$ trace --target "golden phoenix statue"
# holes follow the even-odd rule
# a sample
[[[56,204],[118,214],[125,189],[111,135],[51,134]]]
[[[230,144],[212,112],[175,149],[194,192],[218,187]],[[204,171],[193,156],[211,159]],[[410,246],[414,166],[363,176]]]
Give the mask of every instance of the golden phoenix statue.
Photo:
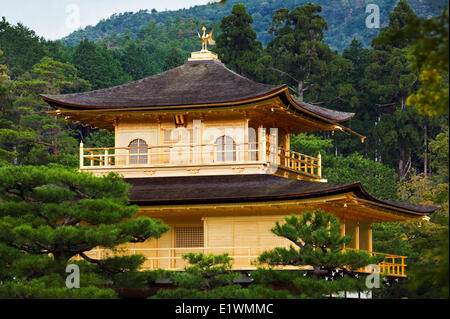
[[[210,45],[215,45],[215,41],[212,39],[212,35],[214,30],[210,30],[212,31],[207,35],[206,34],[206,27],[203,27],[202,29],[203,33],[202,37],[197,31],[198,35],[198,36],[202,41],[202,50],[203,52],[208,51],[207,47],[208,43]]]

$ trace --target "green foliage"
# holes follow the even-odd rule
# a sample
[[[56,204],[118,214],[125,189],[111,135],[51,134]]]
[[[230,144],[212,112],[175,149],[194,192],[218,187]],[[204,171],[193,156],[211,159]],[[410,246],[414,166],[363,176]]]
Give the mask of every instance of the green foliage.
[[[90,148],[110,147],[114,147],[115,143],[115,138],[114,134],[105,130],[98,130],[91,133],[90,133],[85,142],[85,147]]]
[[[359,181],[370,194],[381,199],[388,199],[392,200],[397,198],[397,191],[395,181],[395,170],[381,163],[365,158],[357,153],[351,155],[346,157],[342,156],[335,157],[327,156],[324,163],[324,177],[328,179],[329,182],[345,182],[349,183]]]
[[[39,62],[41,58],[45,56],[46,52],[45,46],[43,44],[44,40],[38,37],[35,32],[20,24],[13,26],[6,21],[4,16],[0,22],[0,47],[3,51],[4,55],[0,57],[0,64],[4,64],[7,65],[11,73],[12,78],[15,78],[27,71],[29,71],[33,65]]]
[[[287,217],[282,225],[278,221],[272,231],[276,235],[290,240],[295,246],[291,245],[289,249],[283,248],[278,248],[262,253],[258,259],[259,263],[271,266],[309,266],[313,269],[310,273],[302,271],[286,272],[280,272],[270,269],[260,269],[254,274],[256,282],[268,285],[290,285],[298,297],[321,298],[344,291],[356,291],[367,290],[364,280],[354,275],[355,271],[367,265],[379,262],[381,257],[372,257],[367,252],[351,250],[342,251],[343,246],[350,243],[352,239],[348,236],[342,236],[340,232],[340,224],[337,218],[320,210],[312,212],[307,211],[298,216]]]
[[[95,287],[95,286],[84,287],[77,289],[66,289],[64,282],[64,278],[56,274],[53,274],[33,279],[29,281],[17,280],[7,282],[0,286],[0,296],[5,299],[85,299],[116,299],[117,295],[112,289]]]
[[[52,276],[64,276],[66,264],[76,256],[80,256],[87,262],[83,274],[95,278],[85,283],[85,288],[92,284],[98,288],[98,280],[110,280],[114,285],[121,282],[122,274],[135,272],[145,260],[144,256],[137,255],[96,259],[85,254],[96,247],[115,250],[116,246],[131,242],[144,242],[151,238],[158,238],[169,228],[160,221],[143,217],[133,218],[137,211],[137,207],[129,205],[128,195],[129,185],[114,173],[104,177],[96,177],[87,173],[82,173],[57,167],[6,166],[0,169],[0,248],[3,267],[0,272],[0,279],[5,282],[5,287],[15,287],[18,296],[46,298],[46,292],[50,295],[59,294],[65,286],[60,281],[53,284],[47,280]],[[92,296],[106,297],[112,296],[109,290],[96,292],[95,287]],[[10,296],[11,290],[3,287],[0,295]],[[81,295],[67,292],[60,295],[77,298]],[[24,285],[29,285],[31,290],[27,290]],[[41,288],[46,290],[39,295]]]
[[[399,38],[392,41],[386,39],[392,38],[394,34],[398,32],[406,26],[412,24],[416,23],[418,18],[406,0],[400,0],[397,4],[394,9],[389,15],[389,25],[386,27],[381,29],[379,36],[372,41],[372,46],[376,49],[388,49],[394,47],[400,48],[404,48],[408,46],[411,39],[406,37]]]
[[[79,90],[90,90],[90,83],[78,77],[77,71],[71,64],[59,62],[45,56],[41,61],[33,66],[32,72],[24,75],[13,82],[8,93],[14,99],[4,104],[0,126],[0,156],[6,163],[40,165],[52,163],[57,163],[69,166],[76,166],[78,162],[78,144],[76,126],[46,113],[51,108],[40,99],[40,94],[54,94],[75,92]]]
[[[165,272],[165,276],[171,280],[177,287],[176,289],[160,289],[151,299],[288,299],[293,297],[290,292],[283,290],[274,290],[265,286],[263,282],[256,284],[252,284],[247,288],[243,288],[241,285],[233,283],[241,277],[241,273],[232,271],[231,258],[226,254],[220,255],[190,254],[186,254],[183,258],[188,261],[189,265],[185,267],[184,272]]]
[[[438,243],[432,247],[423,251],[422,252],[419,261],[412,269],[411,274],[412,279],[410,284],[411,288],[414,292],[418,292],[428,281],[434,289],[432,290],[438,298],[449,298],[449,239],[448,214],[446,217],[446,226],[430,239]]]
[[[299,134],[297,135],[292,135],[290,141],[291,149],[298,152],[312,156],[316,156],[320,153],[323,155],[327,153],[331,149],[333,148],[333,141],[330,139],[324,139],[324,138],[309,134]]]
[[[382,46],[390,45],[392,43],[402,43],[404,47],[408,47],[409,55],[409,59],[412,63],[412,70],[420,72],[420,81],[423,85],[419,90],[408,97],[407,104],[411,106],[415,106],[421,113],[432,115],[448,114],[449,92],[448,76],[449,72],[449,9],[448,4],[439,16],[428,19],[420,19],[413,15],[406,16],[405,12],[408,6],[406,1],[401,1],[397,6],[399,9],[396,18],[404,23],[398,23],[388,32],[382,32],[380,37],[374,40],[375,43]],[[403,8],[403,16],[400,16],[402,10]]]
[[[178,288],[174,290],[161,290],[152,298],[167,298],[171,299],[188,298],[199,298],[210,297],[225,298],[228,293],[235,293],[236,289],[231,287],[234,281],[240,278],[240,274],[232,271],[231,259],[227,254],[219,255],[215,255],[195,254],[191,253],[183,256],[184,259],[188,261],[189,265],[185,267],[184,272],[176,272],[171,274],[169,278]]]
[[[254,22],[252,17],[247,13],[246,8],[243,4],[236,4],[233,8],[231,15],[223,18],[221,24],[222,33],[217,38],[217,51],[222,61],[239,74],[246,76],[255,77],[257,68],[255,64],[261,56],[262,52],[262,43],[256,40],[257,36],[256,32],[252,29],[251,24]]]
[[[430,142],[429,148],[433,155],[436,155],[432,158],[431,167],[435,168],[441,180],[442,181],[448,183],[449,181],[449,168],[448,164],[449,152],[449,129],[447,126],[447,130],[437,135],[435,140]]]
[[[397,199],[397,190],[395,170],[379,162],[368,159],[357,153],[354,153],[349,156],[335,156],[329,153],[333,148],[333,140],[310,134],[300,134],[291,136],[291,149],[295,151],[313,156],[317,156],[320,151],[323,162],[323,176],[329,182],[352,183],[359,181],[370,194],[381,199],[388,199],[393,200]]]
[[[316,275],[324,271],[330,272],[340,267],[345,267],[353,271],[376,261],[368,253],[359,251],[348,251],[342,252],[342,247],[349,244],[352,240],[350,236],[342,236],[340,230],[341,226],[338,220],[334,215],[319,210],[313,212],[307,211],[298,216],[285,217],[285,223],[281,224],[278,221],[272,231],[275,235],[286,238],[296,245],[297,247],[292,246],[288,249],[284,248],[276,248],[271,251],[262,253],[258,259],[260,263],[272,265],[312,266]]]
[[[302,101],[304,92],[311,84],[316,84],[318,79],[325,75],[327,68],[327,64],[331,61],[332,53],[328,45],[323,42],[323,33],[328,27],[327,23],[319,14],[322,10],[321,6],[309,3],[291,10],[287,9],[281,9],[277,10],[273,18],[269,32],[276,37],[267,44],[267,53],[271,58],[271,64],[279,73],[289,75],[285,80],[298,88],[297,93]]]
[[[93,89],[98,89],[108,87],[110,87],[132,81],[131,80],[130,76],[124,73],[118,60],[114,58],[113,52],[109,51],[105,48],[100,46],[96,46],[93,42],[90,42],[86,39],[76,47],[72,60],[74,64],[77,68],[81,77],[85,79],[91,83]]]

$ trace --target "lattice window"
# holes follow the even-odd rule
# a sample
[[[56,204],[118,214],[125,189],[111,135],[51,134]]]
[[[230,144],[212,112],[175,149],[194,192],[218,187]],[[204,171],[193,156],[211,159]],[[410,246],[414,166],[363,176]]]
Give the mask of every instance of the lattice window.
[[[187,227],[175,227],[175,248],[187,248],[200,247],[204,247],[204,230],[203,226],[191,226]]]
[[[146,142],[141,139],[137,139],[132,141],[129,145],[130,151],[130,164],[147,164],[148,162],[148,146]]]
[[[222,136],[217,139],[215,143],[217,157],[217,161],[220,162],[235,162],[236,160],[236,146],[235,142],[232,137],[226,136]]]

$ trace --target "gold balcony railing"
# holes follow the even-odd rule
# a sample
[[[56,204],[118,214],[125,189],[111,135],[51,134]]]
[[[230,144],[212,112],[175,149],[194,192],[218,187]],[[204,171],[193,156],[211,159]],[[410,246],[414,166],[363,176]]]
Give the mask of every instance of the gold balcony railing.
[[[266,158],[265,148],[259,147],[258,143],[236,143],[234,144],[183,144],[143,147],[126,147],[104,148],[84,148],[81,144],[80,149],[80,168],[117,167],[139,167],[179,165],[192,165],[241,163],[264,162]]]
[[[366,251],[368,253],[373,256],[383,256],[384,260],[378,263],[379,272],[386,275],[391,276],[402,277],[406,277],[406,273],[405,271],[407,266],[406,262],[407,256],[403,256],[383,253],[374,252]],[[373,271],[370,267],[366,267],[359,270],[359,272],[366,273],[372,273]],[[351,248],[346,248],[343,250],[354,250]],[[365,251],[364,249],[359,251]]]
[[[142,268],[144,270],[152,270],[161,269],[179,271],[183,270],[188,263],[183,259],[183,255],[189,253],[220,254],[228,253],[232,260],[233,270],[253,270],[257,268],[255,261],[262,252],[276,248],[275,247],[220,247],[172,248],[129,248],[123,249],[119,252],[111,253],[113,252],[101,249],[92,250],[86,254],[92,258],[100,259],[115,254],[121,254],[125,255],[138,254],[145,256],[146,260]],[[386,255],[384,260],[378,264],[379,273],[389,276],[400,277],[406,277],[405,268],[406,270],[406,256],[398,256],[389,254],[373,253],[375,255]],[[364,273],[374,273],[373,269],[369,267],[366,267],[357,271]],[[289,266],[284,266],[279,269],[288,270],[292,270],[299,269],[299,267]],[[304,267],[300,269],[308,269],[308,267]]]
[[[322,178],[322,163],[321,154],[319,153],[317,158],[313,157],[293,151],[279,148],[276,160],[277,164],[283,167],[296,171],[300,171],[304,173],[312,176]]]
[[[281,148],[272,148],[264,142],[258,143],[211,144],[192,144],[139,147],[90,148],[84,148],[83,144],[80,145],[80,169],[85,170],[93,169],[118,168],[140,168],[178,166],[189,165],[193,166],[200,165],[254,164],[273,164],[316,178],[322,178],[321,157],[316,158]]]

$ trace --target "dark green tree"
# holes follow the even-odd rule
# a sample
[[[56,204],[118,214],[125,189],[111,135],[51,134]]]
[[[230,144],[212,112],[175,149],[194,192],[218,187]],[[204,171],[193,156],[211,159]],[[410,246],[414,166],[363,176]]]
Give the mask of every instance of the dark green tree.
[[[0,47],[3,51],[3,56],[0,56],[0,64],[4,64],[8,66],[11,78],[15,79],[24,73],[31,70],[32,66],[40,61],[46,54],[46,49],[44,45],[44,40],[36,35],[36,33],[20,23],[15,26],[12,25],[6,21],[4,16],[0,22]]]
[[[416,39],[410,47],[410,56],[413,63],[413,69],[421,72],[420,77],[422,84],[422,88],[415,94],[411,95],[408,99],[408,105],[413,105],[417,107],[421,113],[425,113],[432,115],[448,114],[449,94],[449,29],[449,7],[447,6],[440,16],[411,25],[409,30],[404,32],[412,34],[418,33],[417,41]]]
[[[202,299],[215,294],[214,291],[221,290],[226,286],[232,286],[234,281],[240,277],[240,275],[232,271],[231,259],[227,254],[221,255],[213,255],[197,254],[189,253],[182,257],[188,262],[188,266],[186,266],[184,272],[179,272],[173,273],[168,277],[178,288],[174,290],[160,290],[153,298],[167,298],[171,299],[188,298],[200,298]]]
[[[164,58],[163,71],[165,71],[178,67],[183,64],[184,61],[183,54],[177,47],[173,45],[169,49],[165,57]]]
[[[350,236],[342,236],[340,230],[340,224],[336,216],[318,210],[313,212],[307,211],[298,216],[285,217],[285,224],[277,222],[272,231],[275,235],[288,239],[294,244],[289,249],[283,248],[277,248],[263,253],[259,256],[258,261],[269,266],[283,266],[312,267],[312,271],[308,272],[300,271],[292,272],[289,276],[296,294],[305,297],[320,298],[346,291],[353,292],[367,290],[364,279],[354,275],[359,269],[368,265],[377,263],[381,258],[370,256],[367,252],[350,250],[343,251],[344,245],[349,244],[352,240]],[[278,274],[270,270],[260,270],[258,276],[267,283],[276,284]]]
[[[99,89],[121,84],[131,81],[130,75],[126,75],[122,70],[119,59],[114,59],[113,54],[105,47],[97,45],[85,39],[77,46],[73,55],[72,60],[73,65],[78,69],[78,73],[81,78],[85,79],[91,83],[93,89]]]
[[[117,274],[137,270],[146,258],[139,255],[116,257],[107,256],[100,259],[88,255],[88,251],[98,247],[114,251],[118,245],[129,243],[140,243],[152,238],[158,238],[169,228],[160,221],[144,217],[134,218],[138,207],[129,205],[128,195],[129,185],[114,173],[104,177],[96,177],[90,174],[54,167],[9,166],[0,168],[0,245],[2,264],[0,275],[3,284],[0,288],[0,296],[5,294],[27,292],[27,286],[55,289],[64,289],[65,268],[67,264],[73,262],[78,255],[85,262],[80,265],[86,270],[87,276],[85,284],[96,286],[97,281],[114,280]],[[96,270],[101,276],[93,276]]]
[[[364,188],[372,195],[378,198],[383,199],[393,200],[397,199],[397,193],[396,174],[394,169],[382,163],[364,157],[360,154],[356,152],[348,156],[335,156],[334,151],[333,140],[320,137],[310,134],[299,134],[291,137],[291,149],[298,152],[312,156],[316,156],[321,152],[323,167],[323,176],[328,182],[347,183],[361,182]]]
[[[420,18],[414,15],[405,1],[400,1],[397,7],[404,9],[392,12],[394,22],[396,20],[395,27],[391,28],[385,32],[381,32],[379,37],[373,40],[373,44],[379,47],[383,47],[390,46],[394,43],[400,43],[403,47],[407,47],[409,52],[409,58],[412,63],[412,70],[420,72],[420,80],[422,87],[415,93],[410,95],[407,101],[408,105],[416,106],[421,113],[432,115],[448,114],[449,88],[448,82],[449,66],[449,9],[448,4],[439,16],[428,19]]]
[[[232,270],[232,259],[227,254],[219,255],[191,254],[190,253],[182,257],[189,263],[183,272],[175,272],[166,274],[172,283],[178,287],[175,289],[161,289],[152,298],[156,299],[160,298],[165,299],[253,299],[261,298],[266,299],[283,299],[292,297],[289,292],[281,290],[276,291],[261,285],[251,285],[247,288],[243,288],[240,284],[236,284],[235,281],[241,278],[241,274]]]
[[[136,44],[136,42],[132,42],[130,41],[122,51],[121,54],[121,58],[120,58],[123,71],[129,75],[134,79],[132,80],[138,80],[153,74],[153,65],[150,57],[148,53],[141,47]]]
[[[322,10],[321,6],[309,3],[291,10],[287,9],[280,9],[276,11],[269,31],[275,38],[268,43],[266,53],[271,57],[264,63],[270,63],[270,69],[277,72],[282,75],[284,81],[296,87],[299,98],[303,100],[304,92],[317,83],[327,72],[327,64],[332,60],[332,53],[328,45],[323,42],[324,31],[328,29],[327,23],[319,14]]]
[[[24,164],[41,165],[55,162],[70,166],[77,165],[77,160],[78,134],[76,130],[77,126],[64,120],[46,113],[52,110],[41,98],[39,94],[56,94],[90,90],[90,84],[85,80],[78,77],[77,70],[70,64],[56,61],[45,56],[40,62],[33,66],[32,73],[25,74],[13,83],[13,89],[15,97],[14,101],[4,115],[11,121],[8,129],[17,132],[17,138],[10,141],[9,150],[19,153],[19,159],[15,160],[16,164]]]
[[[407,0],[400,0],[397,4],[394,9],[389,15],[389,25],[386,27],[381,29],[378,37],[373,39],[372,45],[375,49],[379,49],[383,50],[387,49],[391,49],[394,47],[402,49],[408,47],[411,42],[412,37],[399,37],[392,41],[387,40],[406,26],[417,22],[418,18],[409,4]],[[387,39],[384,41],[380,41],[380,39]],[[418,35],[414,35],[415,38]]]
[[[261,42],[257,40],[257,35],[251,25],[254,21],[252,17],[247,13],[246,8],[243,4],[236,4],[233,8],[231,15],[222,18],[221,27],[222,33],[216,38],[217,48],[217,52],[224,63],[238,73],[244,76],[255,78],[258,67],[256,65],[261,56],[263,48]]]

